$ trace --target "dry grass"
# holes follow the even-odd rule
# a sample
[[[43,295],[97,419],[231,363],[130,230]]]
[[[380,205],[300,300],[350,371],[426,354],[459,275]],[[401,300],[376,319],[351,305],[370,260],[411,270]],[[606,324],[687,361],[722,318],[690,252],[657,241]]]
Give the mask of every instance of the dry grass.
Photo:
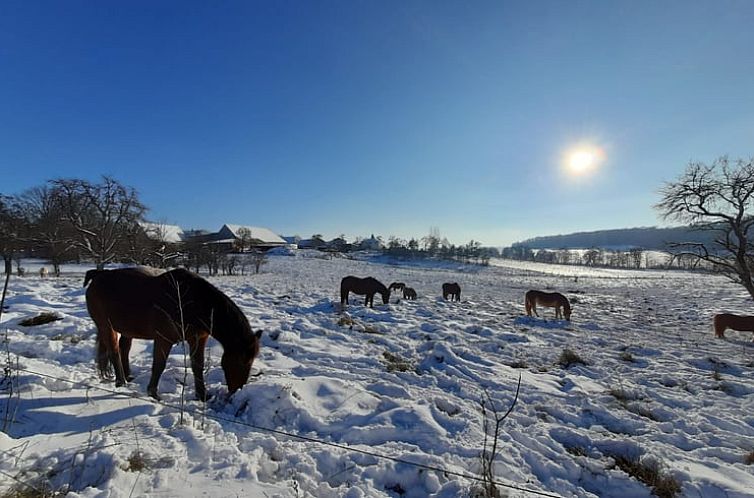
[[[613,387],[607,392],[623,404],[627,403],[629,401],[636,399],[636,398],[628,393],[622,388],[617,388]]]
[[[754,450],[753,450],[747,454],[744,458],[744,464],[749,465],[750,465],[754,464]]]
[[[621,455],[613,455],[615,462],[615,466],[619,468],[632,477],[643,483],[652,489],[653,494],[661,498],[675,498],[680,493],[682,488],[680,483],[676,478],[665,473],[662,468],[661,464],[657,462],[649,463],[641,462],[638,457],[634,458],[628,457]]]
[[[521,359],[522,360],[516,360],[508,364],[509,367],[519,369],[524,369],[528,368],[528,364],[525,360]]]
[[[52,312],[44,312],[34,317],[25,319],[19,322],[19,325],[27,327],[41,325],[57,321],[62,320],[62,317]]]
[[[623,361],[632,363],[636,361],[634,357],[630,352],[625,351],[620,354],[620,359]]]
[[[124,469],[124,470],[132,472],[141,472],[145,470],[149,470],[152,466],[152,462],[150,458],[140,451],[133,451],[127,460],[128,464]]]
[[[53,491],[44,483],[36,482],[30,482],[26,484],[20,482],[1,494],[0,493],[0,498],[57,498],[65,495],[66,494]]]
[[[388,372],[396,372],[394,371],[403,372],[413,370],[413,365],[409,361],[404,359],[399,356],[389,352],[385,351],[383,354],[383,356],[386,366]]]
[[[628,410],[638,415],[653,421],[657,422],[662,421],[654,415],[649,408],[643,405],[639,404],[633,404],[628,407]]]
[[[558,364],[563,368],[568,368],[574,365],[582,364],[583,365],[587,365],[588,363],[574,351],[566,347],[561,353],[558,360]]]
[[[587,453],[586,449],[580,446],[566,446],[565,448],[568,453],[574,456],[587,456]]]

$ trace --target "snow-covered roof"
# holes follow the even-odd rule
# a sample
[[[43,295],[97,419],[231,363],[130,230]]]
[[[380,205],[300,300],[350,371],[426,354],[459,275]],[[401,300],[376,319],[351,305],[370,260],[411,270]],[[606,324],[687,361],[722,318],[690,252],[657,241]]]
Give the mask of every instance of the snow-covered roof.
[[[181,242],[184,237],[184,232],[182,228],[176,225],[170,225],[161,223],[149,222],[140,222],[140,225],[144,230],[148,237],[170,243],[174,243]]]
[[[245,225],[225,224],[218,233],[222,233],[225,228],[230,231],[233,236],[240,239],[239,230],[243,229],[247,229],[250,231],[252,240],[253,239],[259,240],[265,243],[281,244],[285,244],[286,241],[269,229],[262,227],[249,226]]]

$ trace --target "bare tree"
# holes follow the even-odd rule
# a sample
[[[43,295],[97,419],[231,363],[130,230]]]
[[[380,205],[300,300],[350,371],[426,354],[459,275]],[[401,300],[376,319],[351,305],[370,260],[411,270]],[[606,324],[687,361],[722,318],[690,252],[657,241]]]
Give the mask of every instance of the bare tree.
[[[3,258],[5,266],[5,273],[9,275],[12,271],[13,260],[23,248],[22,242],[27,226],[26,220],[23,215],[23,211],[18,201],[15,197],[7,196],[0,194],[0,255]]]
[[[235,243],[237,251],[242,253],[246,251],[247,249],[251,249],[254,241],[253,240],[252,233],[250,229],[246,227],[240,227],[237,232],[238,238]]]
[[[54,189],[47,185],[43,185],[28,190],[21,197],[22,208],[30,226],[28,238],[49,260],[53,267],[53,274],[59,277],[61,264],[70,256],[73,245],[71,241],[71,232],[67,225],[61,222],[63,212],[59,197],[55,195]]]
[[[261,266],[267,263],[268,261],[267,255],[263,252],[254,250],[251,254],[251,259],[255,269],[255,273],[257,274],[260,272]]]
[[[633,266],[637,269],[641,268],[642,258],[644,254],[644,249],[636,247],[630,249],[629,252],[630,257],[633,263]]]
[[[717,271],[744,287],[754,300],[754,282],[751,277],[754,267],[754,247],[749,240],[749,231],[754,222],[750,209],[754,203],[754,159],[729,161],[724,155],[708,166],[700,162],[691,162],[678,180],[666,183],[661,190],[662,200],[654,206],[664,218],[690,224],[699,230],[712,232],[715,238],[713,243],[695,242],[673,244],[681,250],[680,254],[705,262]]]
[[[596,248],[592,248],[585,252],[582,257],[583,261],[586,266],[595,266],[603,261],[603,256],[602,251]]]
[[[105,264],[115,260],[129,235],[135,230],[134,225],[143,220],[146,207],[140,202],[137,192],[132,188],[123,185],[113,178],[103,176],[102,183],[95,184],[79,179],[66,179],[52,180],[51,185],[55,190],[63,210],[63,218],[77,234],[72,240],[74,245],[93,259],[98,268],[102,269]]]

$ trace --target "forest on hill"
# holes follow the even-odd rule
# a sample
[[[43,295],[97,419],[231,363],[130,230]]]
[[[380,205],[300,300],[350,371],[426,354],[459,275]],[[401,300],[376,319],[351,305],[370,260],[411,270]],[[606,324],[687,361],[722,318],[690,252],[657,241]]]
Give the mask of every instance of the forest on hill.
[[[650,250],[667,250],[670,243],[695,242],[709,243],[713,241],[713,232],[696,230],[688,226],[667,228],[647,227],[580,232],[569,234],[537,237],[514,243],[511,247],[526,247],[532,249],[582,249],[591,248],[614,249],[640,248]]]

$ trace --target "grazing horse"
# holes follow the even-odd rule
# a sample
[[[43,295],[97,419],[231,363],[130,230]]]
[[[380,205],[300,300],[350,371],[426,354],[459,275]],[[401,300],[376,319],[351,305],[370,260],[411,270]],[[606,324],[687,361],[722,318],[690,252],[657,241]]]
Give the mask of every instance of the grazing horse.
[[[725,313],[715,315],[713,320],[715,335],[716,337],[725,338],[724,333],[726,329],[731,329],[737,331],[745,331],[754,332],[754,316],[743,316]]]
[[[156,399],[160,399],[157,393],[158,383],[173,345],[184,340],[188,342],[197,398],[206,401],[206,390],[204,380],[204,349],[210,335],[220,343],[224,350],[221,361],[229,393],[232,394],[247,382],[253,361],[259,352],[261,331],[253,332],[245,316],[232,300],[204,279],[184,269],[175,269],[158,275],[146,268],[129,268],[114,270],[92,270],[86,273],[85,284],[90,283],[86,293],[87,308],[97,327],[97,364],[101,377],[109,377],[111,364],[114,368],[117,387],[131,380],[128,355],[133,338],[154,340],[152,373],[147,390],[149,395]]]
[[[402,291],[405,287],[405,283],[399,282],[392,282],[388,288],[391,292],[395,290],[396,291]]]
[[[525,295],[525,307],[528,316],[532,316],[532,310],[536,316],[539,316],[536,310],[537,305],[548,307],[555,307],[555,318],[564,318],[570,322],[571,312],[571,307],[567,298],[563,295],[559,293],[550,293],[534,290],[530,290]]]
[[[404,299],[415,300],[417,296],[416,292],[413,288],[409,287],[404,287],[403,292],[403,297]]]
[[[450,297],[450,301],[460,301],[461,293],[461,289],[459,283],[443,283],[442,288],[443,297],[446,301]]]
[[[373,301],[375,293],[380,293],[384,304],[389,304],[390,290],[377,280],[372,277],[361,278],[353,276],[347,276],[342,279],[340,288],[341,296],[341,306],[346,305],[348,301],[349,291],[359,295],[366,295],[365,306],[373,307]]]
[[[41,278],[43,279],[47,277],[48,275],[48,269],[47,271],[46,267],[41,267],[39,271],[40,277]]]

